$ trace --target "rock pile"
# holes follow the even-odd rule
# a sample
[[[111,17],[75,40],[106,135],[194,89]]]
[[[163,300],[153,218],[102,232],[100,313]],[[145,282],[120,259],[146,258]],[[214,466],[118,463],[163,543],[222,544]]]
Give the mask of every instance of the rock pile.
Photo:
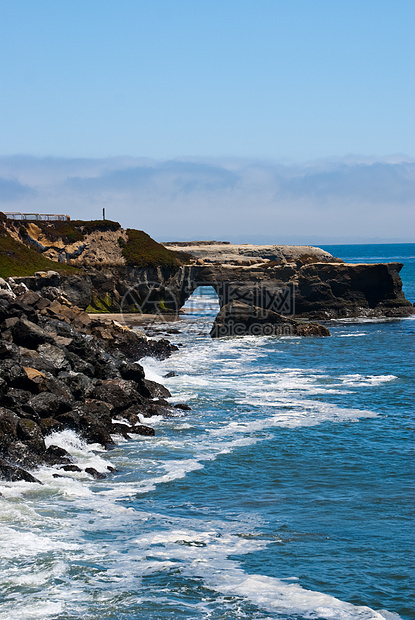
[[[83,311],[70,303],[60,290],[52,287],[41,295],[10,279],[7,283],[0,279],[0,476],[11,481],[18,480],[37,481],[27,470],[44,464],[57,465],[68,470],[79,470],[71,457],[64,449],[51,445],[46,448],[45,437],[56,430],[73,429],[89,442],[98,443],[107,448],[114,444],[112,434],[120,434],[128,438],[130,434],[154,435],[154,429],[142,423],[142,419],[156,414],[173,415],[176,410],[165,399],[171,394],[162,385],[146,380],[143,367],[135,361],[148,354],[161,358],[167,357],[175,348],[165,340],[153,341],[115,322],[104,324],[93,320]],[[91,469],[90,474],[97,477],[103,475]]]

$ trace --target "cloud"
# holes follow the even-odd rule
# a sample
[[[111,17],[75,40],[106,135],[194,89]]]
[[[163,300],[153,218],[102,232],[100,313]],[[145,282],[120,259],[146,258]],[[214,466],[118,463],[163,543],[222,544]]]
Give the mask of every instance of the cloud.
[[[33,189],[23,184],[18,181],[13,179],[3,178],[0,177],[0,203],[3,203],[5,205],[10,205],[14,203],[19,200],[28,198],[33,197],[36,193]]]
[[[320,200],[347,199],[359,200],[363,203],[374,203],[379,202],[393,204],[407,204],[414,201],[415,177],[415,164],[406,162],[397,164],[376,163],[370,164],[338,165],[332,170],[300,172],[298,176],[282,180],[280,188],[280,194],[294,198],[316,198]]]
[[[392,161],[352,158],[310,162],[299,165],[237,159],[186,159],[166,161],[133,158],[81,159],[19,157],[0,157],[0,175],[5,187],[2,197],[4,210],[11,210],[68,213],[74,218],[97,219],[102,216],[102,207],[106,208],[107,217],[120,221],[123,226],[143,229],[159,240],[213,238],[248,241],[319,243],[333,241],[384,239],[413,242],[415,183],[415,162],[396,157]]]

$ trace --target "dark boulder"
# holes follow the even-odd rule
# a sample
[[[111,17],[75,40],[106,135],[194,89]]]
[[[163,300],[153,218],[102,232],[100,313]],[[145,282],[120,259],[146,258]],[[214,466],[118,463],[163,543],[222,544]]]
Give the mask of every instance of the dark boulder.
[[[32,451],[38,454],[43,454],[46,450],[46,448],[42,431],[39,425],[34,420],[23,418],[18,421],[16,432],[17,430],[17,437],[27,445],[29,445]]]
[[[155,436],[155,431],[152,427],[145,425],[135,425],[129,429],[131,433],[143,436]]]
[[[39,452],[39,445],[37,441],[32,442],[31,440],[25,439],[18,440],[13,442],[7,447],[7,459],[12,463],[22,467],[31,469],[36,468],[44,463],[43,455],[45,450]]]
[[[39,424],[41,429],[44,436],[46,436],[54,432],[58,432],[63,431],[65,427],[64,423],[50,417],[40,419]]]
[[[138,406],[145,403],[144,399],[139,393],[135,382],[122,379],[110,379],[112,380],[103,381],[96,385],[92,393],[92,398],[106,402],[113,406],[115,412],[120,412],[134,405]]]
[[[115,445],[110,433],[111,421],[109,426],[103,418],[99,419],[96,415],[95,409],[86,404],[84,405],[78,405],[72,410],[57,417],[57,420],[63,423],[67,427],[71,428],[81,434],[88,442],[101,444],[104,447]]]
[[[5,480],[9,482],[23,481],[28,482],[42,484],[41,482],[28,472],[22,468],[18,466],[11,464],[4,460],[0,458],[0,477]]]
[[[77,373],[81,373],[91,378],[95,376],[95,367],[93,363],[88,362],[83,359],[78,355],[68,350],[66,354],[67,359],[70,364],[73,371]]]
[[[174,405],[174,408],[186,411],[190,411],[191,409],[192,408],[188,405],[184,403],[178,403]]]
[[[0,407],[0,453],[5,454],[7,453],[7,450],[10,445],[17,440],[17,426],[20,420],[18,416],[13,412],[3,407]]]
[[[90,467],[86,467],[88,468],[85,468],[85,472],[92,476],[93,478],[97,480],[104,479],[108,476],[107,475],[101,472],[99,472],[94,468]]]
[[[232,301],[222,307],[215,320],[210,334],[212,338],[236,336],[329,336],[330,332],[323,326],[316,323],[303,323],[270,310],[266,310],[262,308],[238,301]]]
[[[30,399],[28,403],[35,411],[39,416],[41,418],[47,418],[54,417],[67,410],[68,410],[67,402],[61,397],[49,392],[41,392]]]
[[[65,353],[65,349],[48,343],[38,346],[38,352],[43,360],[47,362],[54,368],[56,372],[70,369],[70,363],[67,359]]]
[[[11,329],[14,343],[21,346],[31,349],[36,349],[39,345],[53,342],[49,334],[42,328],[25,318],[20,318],[13,326]]]
[[[70,372],[64,371],[59,373],[58,379],[66,386],[76,400],[83,400],[91,395],[94,388],[94,384],[89,377],[81,372],[76,372],[71,370]]]
[[[171,396],[170,391],[163,385],[156,382],[145,379],[144,382],[145,386],[148,390],[149,394],[152,398],[167,398]]]
[[[80,472],[82,471],[80,467],[74,464],[64,464],[60,469],[64,471],[71,472]]]
[[[24,390],[29,389],[31,392],[33,387],[37,391],[35,386],[33,386],[24,367],[18,362],[12,359],[6,359],[4,360],[0,360],[0,376],[5,381],[8,386]]]
[[[58,446],[54,445],[50,445],[47,449],[44,455],[44,462],[50,465],[70,464],[73,460],[70,454],[64,449]]]
[[[15,361],[20,361],[20,348],[12,342],[8,342],[7,340],[0,340],[0,359],[12,359]]]

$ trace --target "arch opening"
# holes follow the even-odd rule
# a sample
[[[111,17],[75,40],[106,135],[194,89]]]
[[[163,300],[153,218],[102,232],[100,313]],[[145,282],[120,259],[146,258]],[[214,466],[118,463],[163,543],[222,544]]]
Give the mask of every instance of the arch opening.
[[[198,316],[215,317],[220,310],[219,297],[213,286],[205,285],[200,285],[193,291],[180,310],[184,315],[197,317]]]

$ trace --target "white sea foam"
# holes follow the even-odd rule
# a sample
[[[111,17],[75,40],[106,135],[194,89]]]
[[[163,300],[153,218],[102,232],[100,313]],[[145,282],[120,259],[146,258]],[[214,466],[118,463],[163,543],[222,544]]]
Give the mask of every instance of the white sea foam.
[[[371,385],[375,386],[383,383],[387,383],[396,379],[397,379],[397,376],[391,374],[385,375],[368,375],[355,374],[351,375],[343,375],[339,377],[340,381],[347,386],[360,387]]]
[[[92,467],[98,471],[103,472],[108,471],[107,467],[112,465],[108,458],[108,452],[99,444],[89,444],[72,430],[66,429],[66,430],[52,433],[45,438],[45,442],[47,447],[51,445],[56,445],[64,449],[72,455],[76,460],[76,464],[82,469],[88,467]]]
[[[56,603],[43,600],[39,600],[33,603],[24,605],[17,605],[9,608],[5,611],[0,611],[0,620],[36,620],[38,619],[43,620],[49,618],[55,617],[63,611],[63,603],[61,602]]]
[[[357,337],[367,336],[367,333],[361,332],[360,333],[354,332],[355,333],[340,334],[336,334],[336,336],[340,338]]]
[[[158,572],[165,564],[170,569],[175,564],[185,576],[203,580],[204,587],[228,596],[248,600],[267,612],[293,615],[300,614],[305,618],[317,618],[331,620],[382,620],[391,619],[394,615],[383,614],[364,606],[355,606],[323,593],[304,589],[300,584],[291,582],[299,578],[282,579],[261,575],[249,574],[242,570],[238,562],[229,557],[257,552],[266,547],[268,543],[251,537],[247,538],[231,531],[223,524],[219,529],[199,530],[173,528],[164,532],[147,533],[135,539],[135,543],[140,551],[140,559],[145,561],[147,557],[152,557],[152,562],[146,564],[145,570]]]

